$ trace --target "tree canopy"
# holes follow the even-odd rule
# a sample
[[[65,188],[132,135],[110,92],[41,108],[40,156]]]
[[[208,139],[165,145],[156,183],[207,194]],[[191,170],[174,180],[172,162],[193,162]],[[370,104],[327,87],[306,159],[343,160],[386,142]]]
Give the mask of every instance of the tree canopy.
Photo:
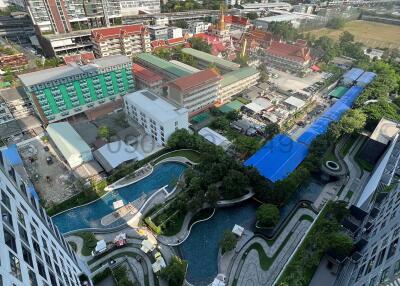
[[[263,227],[272,227],[276,225],[279,222],[280,216],[279,210],[277,206],[272,204],[263,204],[257,209],[256,214],[257,219]]]
[[[170,263],[164,268],[160,271],[160,276],[167,281],[169,286],[171,286],[182,285],[184,281],[186,271],[186,267],[187,263],[183,260],[176,256],[173,256]]]
[[[237,238],[236,237],[231,231],[228,230],[224,232],[222,240],[220,241],[220,245],[222,253],[224,253],[233,250],[235,247],[237,242]]]
[[[199,50],[207,53],[211,53],[211,44],[210,46],[207,42],[200,38],[193,37],[188,40],[188,41],[193,49]]]

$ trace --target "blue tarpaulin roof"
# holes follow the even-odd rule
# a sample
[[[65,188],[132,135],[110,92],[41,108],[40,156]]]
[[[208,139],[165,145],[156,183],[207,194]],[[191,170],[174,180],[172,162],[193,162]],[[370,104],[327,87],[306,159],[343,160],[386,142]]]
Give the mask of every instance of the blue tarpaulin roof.
[[[27,189],[28,191],[31,195],[33,197],[38,201],[39,201],[39,197],[35,190],[34,186],[33,185],[29,185]]]
[[[284,179],[292,172],[296,169],[296,168],[304,159],[308,155],[308,150],[306,146],[293,140],[289,137],[287,135],[279,134],[266,144],[244,163],[245,166],[254,166],[260,173],[263,176],[274,182]]]
[[[376,75],[375,73],[371,72],[364,72],[357,80],[357,84],[361,83],[365,85],[370,84],[368,83],[372,82]]]
[[[343,78],[347,80],[354,81],[356,80],[363,74],[364,70],[357,68],[352,68],[343,75]]]
[[[18,152],[17,145],[15,144],[9,146],[2,152],[4,156],[9,163],[10,165],[15,166],[20,165],[22,164],[22,160]]]
[[[305,144],[309,146],[312,142],[317,136],[322,135],[309,127],[300,137],[299,136],[297,140],[300,144],[301,143]]]
[[[349,107],[352,107],[353,104],[363,89],[363,87],[359,86],[353,86],[343,95],[339,101],[340,102],[345,104]]]
[[[342,114],[348,110],[349,108],[350,107],[345,104],[340,101],[342,100],[338,101],[325,112],[322,116],[323,117],[325,117],[331,120],[332,121],[337,121],[341,118]]]
[[[327,118],[321,117],[314,122],[297,140],[299,142],[308,145],[310,145],[313,140],[318,136],[325,133],[327,130],[332,120],[331,120]]]

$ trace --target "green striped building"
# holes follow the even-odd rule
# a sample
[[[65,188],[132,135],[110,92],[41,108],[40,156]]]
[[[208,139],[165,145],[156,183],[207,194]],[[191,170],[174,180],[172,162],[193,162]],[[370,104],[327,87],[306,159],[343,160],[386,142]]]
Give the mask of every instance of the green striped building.
[[[21,75],[19,77],[34,106],[37,113],[45,124],[66,118],[120,98],[135,89],[131,66],[131,61],[128,57],[121,55],[115,55],[94,60],[90,64],[82,65],[73,63],[63,66],[30,73]]]

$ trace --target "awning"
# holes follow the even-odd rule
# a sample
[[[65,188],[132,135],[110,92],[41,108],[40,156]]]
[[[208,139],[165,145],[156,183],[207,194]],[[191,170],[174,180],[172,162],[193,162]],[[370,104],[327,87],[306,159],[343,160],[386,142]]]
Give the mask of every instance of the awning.
[[[311,68],[313,71],[318,72],[322,70],[316,65],[312,65]]]

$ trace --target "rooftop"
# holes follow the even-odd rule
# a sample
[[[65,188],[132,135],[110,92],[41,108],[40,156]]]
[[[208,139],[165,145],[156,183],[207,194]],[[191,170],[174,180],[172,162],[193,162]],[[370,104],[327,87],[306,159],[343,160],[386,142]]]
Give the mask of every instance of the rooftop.
[[[174,120],[177,116],[185,113],[187,114],[186,108],[180,108],[174,105],[168,101],[154,94],[147,90],[140,90],[129,94],[124,97],[126,101],[130,102],[137,105],[142,109],[149,114],[152,114],[153,118],[157,119],[160,122],[166,122],[170,120]]]
[[[380,143],[387,144],[398,134],[400,130],[400,126],[397,122],[383,118],[382,118],[374,130],[370,137],[373,140],[380,142]]]
[[[277,41],[272,41],[270,46],[266,51],[270,54],[287,58],[289,58],[295,61],[303,62],[307,61],[311,59],[310,50],[308,47],[304,46],[303,42],[301,45],[297,44],[291,44],[283,42]]]
[[[188,54],[194,57],[210,63],[216,64],[217,66],[230,70],[235,70],[239,69],[240,65],[236,63],[231,62],[201,51],[195,49],[189,48],[183,48],[182,51],[183,53]]]
[[[179,66],[185,69],[194,72],[192,73],[200,72],[201,70],[184,63],[176,60],[170,60],[169,62]]]
[[[156,73],[138,64],[133,64],[132,69],[134,76],[144,80],[148,82],[154,83],[162,80],[162,77]]]
[[[288,104],[297,107],[295,108],[300,108],[305,105],[305,102],[302,100],[296,97],[292,96],[291,96],[284,101],[284,102]]]
[[[124,25],[126,26],[121,26],[115,27],[96,29],[92,30],[92,31],[91,35],[98,40],[108,39],[109,38],[122,37],[126,35],[128,36],[133,34],[137,34],[142,32],[146,30],[145,26],[141,25]]]
[[[16,88],[2,89],[0,92],[0,98],[1,98],[6,102],[17,100],[20,100],[26,98],[27,96],[25,92],[22,87],[20,87]]]
[[[236,82],[259,73],[259,72],[256,68],[250,67],[244,67],[237,70],[227,73],[222,76],[223,78],[221,81],[221,87],[225,87],[230,85]]]
[[[130,59],[126,56],[122,55],[114,55],[93,60],[90,64],[84,65],[79,65],[75,63],[53,68],[38,71],[20,75],[18,76],[22,83],[26,86],[30,86],[59,79],[84,73],[96,71],[97,69],[101,69],[121,64],[130,63]]]
[[[176,77],[180,77],[189,75],[194,73],[190,71],[172,63],[155,56],[149,53],[141,53],[136,55],[136,59],[140,61],[141,62],[145,62],[155,67],[173,75]]]
[[[248,18],[234,15],[227,15],[223,17],[225,18],[224,19],[225,23],[233,24],[244,25],[242,26],[250,25],[250,20]]]
[[[213,69],[208,69],[193,74],[191,75],[179,78],[169,83],[170,86],[173,86],[181,91],[185,91],[199,87],[203,86],[205,84],[214,83],[212,82],[217,82],[221,79],[220,78],[219,74]]]

